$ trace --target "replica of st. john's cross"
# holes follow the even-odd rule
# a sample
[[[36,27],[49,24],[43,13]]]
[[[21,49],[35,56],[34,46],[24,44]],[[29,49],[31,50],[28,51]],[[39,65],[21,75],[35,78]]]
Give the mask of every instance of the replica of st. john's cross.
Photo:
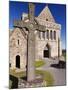
[[[35,5],[34,3],[29,3],[29,9],[28,7],[29,11],[28,16],[29,20],[30,21],[26,22],[23,20],[16,20],[15,19],[14,24],[15,29],[17,27],[18,28],[22,28],[22,31],[24,27],[25,29],[25,26],[28,30],[28,34],[27,39],[28,37],[27,42],[27,49],[28,47],[27,54],[28,52],[27,59],[27,81],[29,82],[35,80],[36,76],[35,75],[35,68],[34,64],[35,60],[35,30],[44,31],[45,29],[44,30],[45,27],[41,25],[37,24],[36,25],[34,21],[35,19],[34,13],[35,11],[35,7],[34,9]]]

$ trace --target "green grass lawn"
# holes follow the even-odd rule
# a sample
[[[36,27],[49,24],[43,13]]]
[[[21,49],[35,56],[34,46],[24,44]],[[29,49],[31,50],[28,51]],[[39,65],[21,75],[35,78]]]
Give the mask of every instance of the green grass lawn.
[[[14,76],[18,78],[22,78],[21,77],[26,75],[26,72],[25,71],[17,72],[15,70],[11,70],[9,71],[10,75]]]
[[[44,86],[52,86],[54,82],[54,80],[50,72],[49,71],[37,70],[36,71],[36,75],[41,75],[43,77],[44,85]],[[14,70],[10,70],[9,74],[10,72],[10,76],[11,75],[17,78],[20,78],[26,76],[26,72],[24,71],[16,72],[15,69]],[[39,61],[35,61],[35,67],[37,68],[42,66],[46,64],[43,60],[37,60]],[[12,81],[10,79],[9,84],[11,88]],[[46,82],[46,85],[45,84]]]
[[[10,75],[17,77],[15,78],[20,78],[26,76],[26,72],[25,71],[17,72],[14,70],[16,69],[12,70],[9,71]],[[46,63],[42,60],[37,60],[39,61],[35,61],[35,67],[37,68],[42,66]],[[12,81],[10,79],[9,84],[10,88],[11,87]]]
[[[39,61],[35,61],[35,67],[37,68],[42,66],[46,64],[45,63],[43,60],[37,60]]]
[[[17,78],[23,76],[21,75],[25,76],[27,74],[24,72],[15,72],[15,68],[14,70],[10,70],[10,72],[9,73],[14,76],[17,77]],[[37,60],[39,61],[35,61],[35,67],[37,68],[42,66],[46,64],[45,63],[43,60]]]
[[[43,77],[44,83],[46,82],[47,83],[46,86],[53,86],[54,81],[53,77],[49,71],[36,70],[36,74],[41,74]],[[45,86],[46,85],[44,85],[44,86]]]
[[[50,72],[48,71],[36,70],[36,75],[40,75],[43,76],[44,84],[44,86],[48,86],[52,86],[54,82],[54,80]],[[23,71],[16,73],[18,72],[16,72],[13,70],[11,70],[10,73],[10,75],[12,75],[18,78],[24,77],[26,73],[27,72],[21,72]],[[11,81],[9,82],[11,83],[10,85],[10,87],[12,83],[11,82]],[[45,84],[46,81],[46,85]]]

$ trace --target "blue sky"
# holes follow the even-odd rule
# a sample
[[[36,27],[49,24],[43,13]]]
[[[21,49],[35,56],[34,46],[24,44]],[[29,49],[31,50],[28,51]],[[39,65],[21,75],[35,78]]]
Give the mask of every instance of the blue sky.
[[[62,25],[61,34],[62,48],[65,49],[66,47],[66,6],[62,4],[63,5],[59,4],[48,4],[48,6],[56,22]],[[13,22],[15,19],[18,20],[20,19],[23,12],[28,13],[28,2],[20,2],[10,1],[9,4],[9,28],[12,29],[13,29]],[[38,16],[43,9],[46,5],[45,3],[36,3],[35,10],[35,16]]]

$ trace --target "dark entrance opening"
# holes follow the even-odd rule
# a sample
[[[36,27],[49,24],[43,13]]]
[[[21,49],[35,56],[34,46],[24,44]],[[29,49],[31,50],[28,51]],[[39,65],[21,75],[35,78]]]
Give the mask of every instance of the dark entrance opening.
[[[44,57],[45,57],[49,58],[50,56],[50,49],[48,43],[45,48],[43,53]]]
[[[44,50],[44,57],[49,57],[49,50]]]
[[[16,67],[19,68],[20,68],[20,56],[18,54],[16,57]]]

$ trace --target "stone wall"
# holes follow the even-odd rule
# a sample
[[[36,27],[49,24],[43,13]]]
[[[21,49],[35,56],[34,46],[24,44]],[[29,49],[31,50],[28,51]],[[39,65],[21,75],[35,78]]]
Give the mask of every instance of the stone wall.
[[[53,41],[45,40],[47,41],[41,40],[43,41],[38,40],[36,43],[36,60],[39,59],[43,59],[44,57],[44,51],[47,44],[49,45],[50,49],[50,57],[54,57],[58,56],[58,42],[57,41]]]
[[[27,41],[22,31],[22,30],[19,29],[19,28],[15,28],[17,29],[14,29],[10,36],[10,58],[11,68],[14,69],[16,68],[16,56],[19,55],[20,57],[20,69],[25,70],[27,58]],[[52,29],[46,27],[45,31],[47,29],[48,29],[50,33],[50,30],[55,31],[56,31],[56,40],[53,39],[52,41],[49,37],[49,39],[46,38],[46,33],[45,35],[45,39],[42,38],[42,32],[41,35],[41,40],[38,36],[37,30],[36,33],[35,48],[35,52],[36,50],[35,55],[35,60],[44,59],[44,51],[47,44],[49,45],[50,49],[50,57],[54,57],[58,56],[58,36],[60,39],[60,30]],[[61,39],[60,42],[60,55],[62,55],[61,43]],[[19,46],[18,43],[18,39],[19,41]]]
[[[16,56],[19,55],[20,57],[20,67],[21,69],[25,69],[26,61],[27,56],[26,58],[27,50],[27,45],[26,38],[25,40],[23,33],[19,30],[21,29],[17,28],[15,29],[14,30],[14,31],[12,35],[10,37],[10,58],[11,68],[14,69],[16,68]],[[19,43],[18,45],[18,41],[19,39]]]

